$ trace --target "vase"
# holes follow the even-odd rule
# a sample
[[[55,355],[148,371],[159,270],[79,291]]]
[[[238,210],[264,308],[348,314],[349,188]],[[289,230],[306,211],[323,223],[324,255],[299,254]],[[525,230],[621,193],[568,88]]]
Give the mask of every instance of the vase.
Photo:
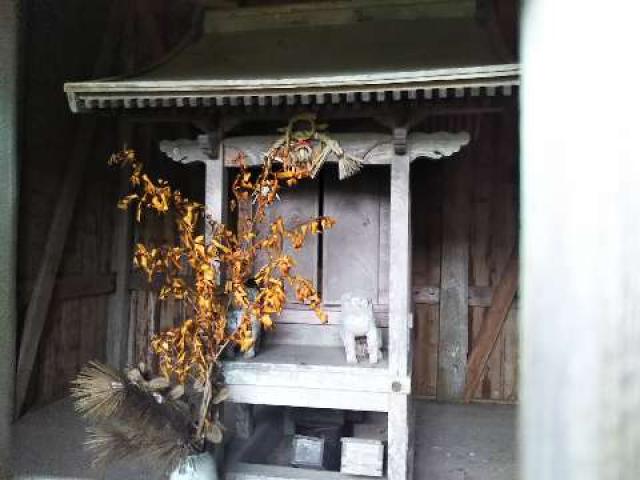
[[[172,473],[169,480],[219,480],[216,461],[213,454],[209,452],[205,452],[203,453],[189,456],[186,461],[176,468]]]

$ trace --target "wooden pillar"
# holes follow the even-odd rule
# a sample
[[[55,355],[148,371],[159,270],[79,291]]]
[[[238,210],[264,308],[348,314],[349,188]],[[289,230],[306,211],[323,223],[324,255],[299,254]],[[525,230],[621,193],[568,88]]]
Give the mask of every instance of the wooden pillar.
[[[411,236],[410,176],[411,158],[408,154],[400,155],[395,154],[391,164],[390,227],[389,306],[389,364],[392,375],[399,379],[405,378],[410,375],[410,363],[411,349],[409,331],[411,319]],[[413,460],[409,429],[413,421],[411,417],[411,397],[405,392],[396,392],[394,384],[389,399],[388,426],[388,480],[410,480]]]
[[[2,476],[2,466],[7,465],[10,450],[11,424],[13,416],[15,353],[16,311],[16,259],[18,183],[17,118],[18,34],[18,0],[0,0],[0,56],[2,63],[0,70],[0,476]]]
[[[437,399],[443,401],[461,401],[464,395],[468,348],[468,307],[469,239],[470,198],[469,177],[469,164],[464,155],[445,163],[445,197],[443,205],[441,286],[440,297],[440,333],[438,353]]]
[[[218,153],[218,158],[214,159],[209,159],[205,162],[206,168],[206,178],[205,201],[207,212],[216,221],[223,222],[227,222],[227,172],[224,165],[224,146],[218,133],[210,133],[209,138],[211,151]]]
[[[522,480],[630,480],[640,478],[640,219],[640,161],[636,144],[640,106],[637,86],[640,5],[636,2],[614,0],[606,5],[576,0],[530,0],[524,13],[522,101],[522,299],[521,337],[522,373],[520,425]],[[617,96],[600,97],[602,91],[617,92]]]
[[[135,361],[133,350],[133,338],[130,334],[130,300],[129,279],[132,266],[132,243],[133,221],[131,211],[114,209],[114,226],[111,262],[111,270],[116,274],[116,289],[109,299],[107,321],[106,350],[106,359],[108,364],[117,369],[123,369],[127,364],[134,365]],[[131,145],[133,138],[132,124],[127,121],[121,121],[118,125],[118,146]],[[128,170],[121,170],[119,184],[119,195],[123,196],[130,191]]]
[[[389,258],[391,259],[389,271],[389,363],[392,374],[401,377],[406,377],[409,373],[410,342],[409,333],[411,289],[410,277],[411,271],[410,198],[410,157],[406,155],[395,155],[391,163],[390,234],[390,247]]]
[[[388,469],[387,476],[388,480],[412,480],[413,476],[414,446],[410,433],[413,429],[414,420],[413,415],[412,400],[411,396],[404,394],[391,394],[389,400],[388,423]]]

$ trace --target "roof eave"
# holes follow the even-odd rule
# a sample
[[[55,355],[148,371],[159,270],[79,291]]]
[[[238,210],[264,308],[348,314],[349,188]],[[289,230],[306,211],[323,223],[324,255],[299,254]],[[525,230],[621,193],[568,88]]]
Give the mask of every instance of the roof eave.
[[[394,101],[418,96],[442,98],[452,95],[468,94],[472,96],[493,95],[498,91],[508,95],[519,85],[520,72],[517,63],[404,72],[390,72],[298,78],[265,79],[199,80],[151,80],[115,79],[64,84],[72,112],[81,112],[114,108],[148,108],[267,104],[326,103],[352,103],[358,101],[384,100],[389,94]]]

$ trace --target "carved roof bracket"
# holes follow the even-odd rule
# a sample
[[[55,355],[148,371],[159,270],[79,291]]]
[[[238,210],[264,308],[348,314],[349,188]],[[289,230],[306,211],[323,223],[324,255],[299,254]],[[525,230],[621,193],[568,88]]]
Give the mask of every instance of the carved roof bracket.
[[[363,160],[365,165],[389,164],[394,155],[408,155],[412,161],[418,158],[428,158],[432,160],[439,160],[453,155],[470,142],[471,138],[469,132],[440,132],[430,133],[416,132],[408,133],[406,128],[395,128],[392,135],[375,133],[360,133],[338,134],[333,135],[345,151]],[[235,163],[238,152],[244,152],[247,165],[260,165],[263,153],[273,141],[272,136],[247,136],[231,137],[220,140],[220,136],[216,131],[209,134],[199,136],[195,139],[183,139],[160,142],[160,150],[172,160],[180,163],[207,162],[222,160],[227,167],[237,166]],[[220,142],[225,146],[223,159],[218,158]],[[327,161],[338,161],[331,154]]]
[[[185,164],[200,162],[206,163],[217,159],[219,148],[219,137],[216,132],[200,135],[195,140],[191,139],[165,140],[161,141],[158,148],[170,159],[175,162]]]

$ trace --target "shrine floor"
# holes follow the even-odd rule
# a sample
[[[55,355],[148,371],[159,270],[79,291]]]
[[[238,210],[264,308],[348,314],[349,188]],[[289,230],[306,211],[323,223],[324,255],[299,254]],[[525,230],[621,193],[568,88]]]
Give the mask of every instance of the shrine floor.
[[[516,408],[512,406],[476,404],[468,405],[447,405],[424,401],[416,401],[416,443],[415,480],[513,480],[517,478],[516,449]],[[70,401],[63,400],[28,413],[15,425],[13,458],[15,479],[151,479],[139,466],[130,462],[110,467],[105,471],[95,471],[90,468],[90,457],[83,450],[84,424],[73,412]]]

